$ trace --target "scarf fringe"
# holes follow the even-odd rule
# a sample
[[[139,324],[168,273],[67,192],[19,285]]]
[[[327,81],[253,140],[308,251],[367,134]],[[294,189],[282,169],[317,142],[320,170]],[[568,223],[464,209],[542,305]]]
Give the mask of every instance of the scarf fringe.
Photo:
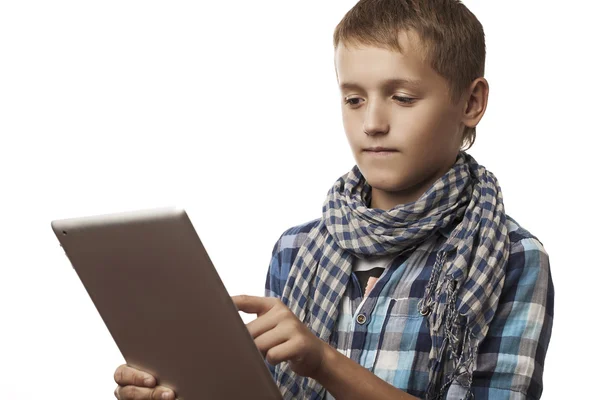
[[[459,313],[456,307],[457,293],[456,287],[457,283],[451,276],[446,276],[440,285],[439,278],[447,257],[447,251],[440,251],[437,255],[435,264],[423,298],[419,305],[421,313],[433,317],[430,313],[431,307],[436,307],[437,320],[429,322],[433,331],[438,333],[443,323],[444,340],[435,358],[429,361],[435,364],[430,370],[430,379],[426,394],[426,400],[443,400],[451,384],[455,381],[468,389],[463,400],[470,400],[473,395],[471,388],[472,384],[472,378],[477,356],[478,342],[474,337],[471,327],[466,327],[461,335],[460,328]],[[446,289],[447,297],[445,303],[435,303],[432,294],[435,284],[435,297],[438,301],[442,287]],[[443,370],[448,358],[452,361],[452,370],[447,376],[443,377]],[[440,386],[441,378],[445,378],[444,383]],[[466,385],[459,380],[467,380]]]

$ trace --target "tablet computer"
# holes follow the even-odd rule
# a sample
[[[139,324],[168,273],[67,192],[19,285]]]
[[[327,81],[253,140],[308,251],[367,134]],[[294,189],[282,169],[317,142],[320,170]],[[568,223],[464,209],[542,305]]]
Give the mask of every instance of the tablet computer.
[[[128,365],[148,372],[157,378],[157,383],[175,390],[178,400],[229,399],[282,400],[281,395],[262,356],[211,261],[185,210],[172,207],[52,221],[51,226],[72,265]]]

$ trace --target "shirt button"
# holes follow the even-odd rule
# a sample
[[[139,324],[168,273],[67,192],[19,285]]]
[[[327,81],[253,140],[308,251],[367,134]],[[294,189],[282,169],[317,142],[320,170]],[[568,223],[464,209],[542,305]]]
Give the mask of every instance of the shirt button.
[[[359,314],[357,317],[357,322],[361,325],[363,325],[366,321],[367,318],[366,317],[364,314]]]

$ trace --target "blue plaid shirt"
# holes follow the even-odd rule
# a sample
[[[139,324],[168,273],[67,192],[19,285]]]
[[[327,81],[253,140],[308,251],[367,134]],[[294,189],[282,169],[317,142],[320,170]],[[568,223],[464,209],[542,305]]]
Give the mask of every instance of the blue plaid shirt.
[[[452,227],[437,233],[414,249],[399,254],[384,271],[366,298],[354,272],[340,305],[339,315],[330,343],[334,348],[392,385],[418,398],[424,398],[428,382],[428,365],[431,339],[425,316],[420,315],[417,304],[423,295],[434,264],[437,250],[448,236]],[[539,399],[542,393],[542,374],[553,323],[554,291],[547,254],[539,240],[522,228],[511,218],[507,216],[511,246],[504,285],[499,305],[486,337],[481,344],[473,377],[472,391],[476,400],[493,399]],[[296,254],[309,232],[320,220],[316,219],[309,222],[286,230],[275,243],[266,281],[265,296],[280,298]],[[445,399],[461,400],[466,391],[458,384],[452,384]],[[275,369],[267,364],[273,375]]]

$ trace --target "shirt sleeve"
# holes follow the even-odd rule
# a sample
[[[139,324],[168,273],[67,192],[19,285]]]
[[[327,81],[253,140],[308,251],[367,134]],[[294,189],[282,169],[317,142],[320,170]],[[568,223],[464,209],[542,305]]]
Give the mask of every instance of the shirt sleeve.
[[[281,236],[275,244],[272,251],[271,258],[267,273],[265,285],[265,297],[274,297],[281,298],[282,293],[282,289],[280,281],[281,279],[281,248],[280,250]]]
[[[542,377],[545,359],[552,331],[554,304],[554,288],[551,276],[548,255],[540,242],[534,238],[527,238],[512,244],[503,290],[499,300],[499,305],[488,332],[481,344],[477,358],[476,368],[473,375],[472,392],[474,399],[507,400],[537,400],[541,397],[543,386]],[[456,400],[464,398],[466,391],[460,384],[455,382],[450,386],[446,400]]]
[[[280,280],[281,276],[281,257],[280,250],[281,236],[275,244],[271,256],[271,260],[268,268],[265,286],[265,297],[274,297],[281,298],[281,293],[282,295]],[[275,378],[275,368],[271,365],[265,359],[265,363],[271,373],[274,380]]]

